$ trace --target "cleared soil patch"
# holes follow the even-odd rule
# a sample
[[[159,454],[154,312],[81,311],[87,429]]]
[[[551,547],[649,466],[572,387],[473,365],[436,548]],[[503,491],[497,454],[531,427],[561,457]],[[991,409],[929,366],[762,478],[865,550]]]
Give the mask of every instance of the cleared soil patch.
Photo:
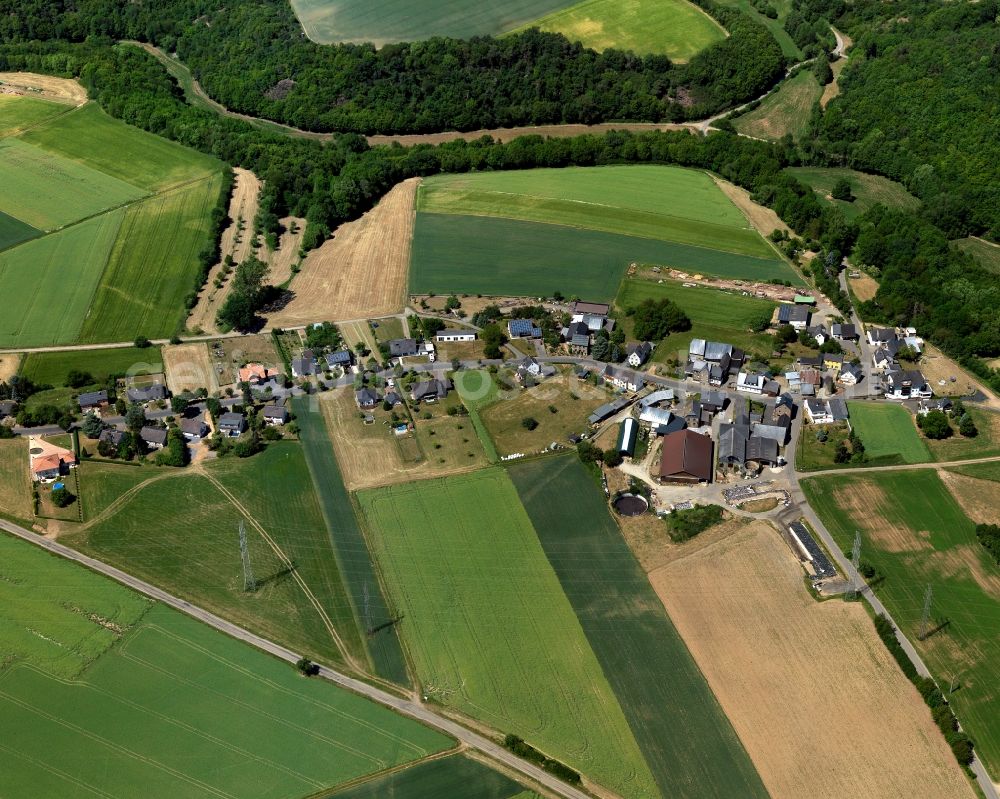
[[[872,277],[862,272],[858,278],[848,277],[849,286],[857,299],[862,302],[868,301],[874,298],[879,288],[879,283]]]
[[[163,346],[162,355],[168,387],[172,393],[177,394],[185,390],[192,390],[203,387],[211,394],[219,390],[218,377],[210,359],[207,344],[200,342],[187,344]]]
[[[214,288],[214,282],[223,275],[225,255],[231,256],[235,264],[241,263],[251,251],[250,245],[253,238],[253,223],[257,213],[261,182],[251,171],[241,168],[233,168],[234,182],[228,210],[230,223],[221,235],[219,250],[223,259],[210,270],[206,283],[206,290],[199,295],[198,302],[188,318],[187,325],[190,329],[215,330],[215,316],[227,296],[232,283],[231,275],[219,289]]]
[[[978,524],[1000,524],[1000,482],[978,478],[948,470],[940,470],[939,477],[969,518]]]
[[[87,101],[87,92],[77,81],[73,80],[26,72],[0,72],[0,92],[40,98],[78,106]]]
[[[288,306],[270,317],[269,326],[295,326],[328,319],[335,320],[383,316],[400,312],[405,304],[407,277],[415,213],[414,206],[417,179],[410,179],[398,184],[381,199],[378,205],[357,221],[346,223],[338,228],[334,237],[306,257],[300,275],[290,284],[295,296]]]
[[[803,586],[801,568],[776,531],[758,522],[729,537],[650,574],[652,583],[751,756],[772,798],[799,799],[804,796],[835,799],[856,793],[858,785],[864,785],[866,795],[889,799],[917,796],[948,798],[974,795],[920,698],[876,636],[870,620],[861,605],[838,602],[815,603]]]
[[[791,228],[771,209],[753,202],[748,191],[729,182],[713,176],[713,179],[718,187],[743,214],[758,232],[763,236],[767,236],[775,230],[781,230],[786,233],[792,234]]]

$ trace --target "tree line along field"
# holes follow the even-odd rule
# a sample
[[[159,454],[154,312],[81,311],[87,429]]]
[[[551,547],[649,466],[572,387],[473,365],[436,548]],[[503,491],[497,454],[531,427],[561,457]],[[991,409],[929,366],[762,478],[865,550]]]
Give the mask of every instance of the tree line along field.
[[[64,543],[145,579],[252,630],[324,662],[340,664],[365,662],[363,642],[341,579],[330,536],[299,444],[279,441],[251,459],[217,460],[199,469],[154,471],[95,513],[87,511],[81,528],[61,537]],[[260,588],[251,594],[244,591],[237,532],[241,521],[245,524],[251,561]],[[86,462],[80,467],[84,508],[90,507]]]
[[[807,498],[841,547],[849,552],[857,529],[862,533],[862,558],[874,565],[885,579],[877,579],[873,588],[943,687],[955,682],[956,690],[948,696],[961,723],[975,742],[978,753],[992,774],[1000,767],[1000,714],[997,709],[996,687],[1000,684],[1000,569],[976,540],[974,526],[934,469],[808,478],[801,483]],[[932,628],[942,627],[921,642],[919,638],[926,586],[932,587]]]
[[[773,343],[771,335],[753,332],[751,328],[757,320],[772,315],[776,306],[774,301],[696,286],[686,286],[674,281],[654,282],[647,280],[627,278],[622,283],[613,303],[620,313],[646,300],[668,298],[677,304],[692,320],[691,330],[669,334],[654,350],[653,359],[662,362],[681,353],[686,357],[690,341],[694,338],[726,342],[750,352],[770,353]],[[631,319],[622,315],[627,331],[631,328]]]
[[[600,51],[610,48],[629,50],[641,55],[652,53],[665,55],[675,62],[685,62],[707,46],[724,38],[725,30],[713,18],[693,4],[682,0],[585,0],[527,23],[521,30],[531,27],[563,34],[571,41],[579,41],[583,46]]]
[[[0,275],[11,299],[0,325],[0,346],[40,346],[63,343],[128,340],[140,335],[165,338],[176,331],[184,319],[184,297],[192,288],[198,267],[197,256],[211,240],[211,209],[219,202],[223,165],[215,159],[131,127],[105,115],[95,104],[88,104],[38,122],[19,136],[0,139],[0,180],[6,188],[0,204]],[[54,230],[47,235],[30,239],[45,230]]]
[[[138,784],[149,797],[231,796],[288,799],[318,792],[449,749],[454,744],[448,738],[327,682],[302,680],[291,667],[168,608],[153,603],[110,580],[5,535],[0,540],[5,579],[0,584],[6,622],[0,632],[5,659],[0,670],[0,791],[3,795],[132,797]]]
[[[69,372],[75,370],[91,374],[97,383],[104,383],[110,375],[126,374],[157,374],[163,372],[162,351],[158,345],[145,348],[125,347],[121,348],[56,352],[36,352],[26,354],[18,372],[37,384],[64,385]]]
[[[657,783],[662,797],[767,797],[767,792],[739,739],[609,513],[603,495],[574,454],[563,457],[513,464],[508,471],[551,565],[620,704]]]
[[[535,531],[505,470],[492,468],[469,474],[360,492],[359,497],[388,593],[403,616],[399,628],[415,668],[423,694],[446,707],[461,711],[504,733],[512,733],[623,796],[658,797],[656,785],[613,692],[536,537]]]
[[[879,175],[870,174],[847,168],[799,167],[788,167],[785,171],[812,188],[823,201],[840,209],[849,220],[856,218],[878,203],[894,208],[914,210],[919,207],[920,201],[908,192],[904,186],[899,183]],[[850,202],[834,199],[830,196],[835,184],[839,179],[847,179],[855,199]]]

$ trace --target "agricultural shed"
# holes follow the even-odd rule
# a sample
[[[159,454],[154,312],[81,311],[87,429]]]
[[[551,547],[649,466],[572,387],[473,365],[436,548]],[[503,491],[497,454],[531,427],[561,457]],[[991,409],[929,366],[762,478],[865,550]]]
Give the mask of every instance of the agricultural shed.
[[[658,477],[661,482],[676,482],[689,483],[710,482],[713,468],[713,443],[710,437],[685,429],[664,436]]]
[[[637,441],[638,429],[638,424],[634,418],[628,417],[621,424],[617,447],[619,452],[623,455],[633,457]]]
[[[627,398],[622,398],[600,406],[593,411],[588,418],[589,424],[593,425],[597,424],[614,415],[630,405],[632,401]]]

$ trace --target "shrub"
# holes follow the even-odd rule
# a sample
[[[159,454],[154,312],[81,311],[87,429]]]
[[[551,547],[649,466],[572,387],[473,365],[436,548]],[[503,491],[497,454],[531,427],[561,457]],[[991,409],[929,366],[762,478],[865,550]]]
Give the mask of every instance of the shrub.
[[[537,428],[538,424],[537,420],[532,417],[524,417],[521,421],[521,426],[530,431],[531,431]]]
[[[917,417],[918,426],[927,438],[935,440],[945,439],[951,436],[953,432],[948,419],[944,412],[937,410],[932,410],[926,414]]]
[[[669,537],[675,542],[681,542],[691,539],[706,529],[722,521],[723,517],[723,510],[721,506],[714,505],[696,506],[690,509],[674,510],[666,517]]]
[[[60,508],[66,507],[74,501],[75,497],[69,490],[64,487],[54,489],[51,493],[51,497],[53,504]]]

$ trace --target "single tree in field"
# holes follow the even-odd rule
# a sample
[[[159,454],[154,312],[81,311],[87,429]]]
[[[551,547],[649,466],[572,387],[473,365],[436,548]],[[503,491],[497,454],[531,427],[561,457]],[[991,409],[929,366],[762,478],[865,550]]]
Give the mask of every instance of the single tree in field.
[[[943,439],[952,436],[952,429],[946,415],[941,410],[933,410],[928,413],[918,418],[918,425],[928,439]]]
[[[971,415],[966,413],[960,418],[959,431],[962,436],[967,438],[976,437],[978,434],[978,430]]]
[[[845,178],[841,176],[835,183],[832,189],[831,195],[833,199],[849,202],[853,202],[855,198],[853,194],[850,182]]]

